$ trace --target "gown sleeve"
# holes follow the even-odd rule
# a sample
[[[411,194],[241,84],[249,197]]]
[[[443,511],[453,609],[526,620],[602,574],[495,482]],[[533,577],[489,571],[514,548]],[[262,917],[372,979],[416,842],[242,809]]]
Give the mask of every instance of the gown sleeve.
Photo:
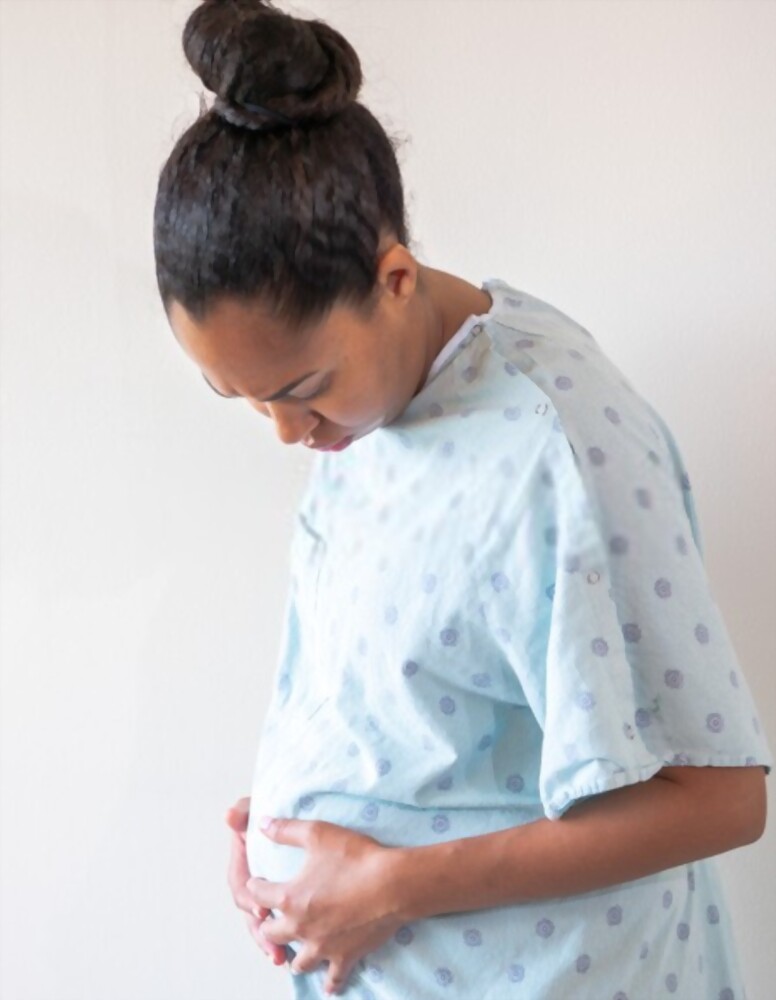
[[[594,442],[570,422],[566,427],[557,419],[543,452],[537,476],[530,559],[523,539],[521,554],[532,592],[530,623],[513,665],[528,703],[542,730],[539,790],[545,816],[557,820],[576,800],[650,778],[665,765],[764,766],[769,774],[772,759],[751,694],[712,592],[704,566],[699,528],[686,469],[672,434],[652,408],[648,440],[645,428],[612,427],[608,438]]]

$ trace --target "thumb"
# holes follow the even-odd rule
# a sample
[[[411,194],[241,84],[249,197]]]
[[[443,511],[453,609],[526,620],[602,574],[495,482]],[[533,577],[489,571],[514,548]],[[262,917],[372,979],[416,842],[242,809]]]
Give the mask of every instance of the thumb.
[[[308,847],[309,839],[315,827],[321,825],[320,821],[311,821],[307,820],[275,818],[261,816],[259,826],[265,836],[277,843],[301,847]]]
[[[251,800],[248,796],[240,799],[226,811],[225,819],[228,826],[236,832],[241,833],[247,830]]]

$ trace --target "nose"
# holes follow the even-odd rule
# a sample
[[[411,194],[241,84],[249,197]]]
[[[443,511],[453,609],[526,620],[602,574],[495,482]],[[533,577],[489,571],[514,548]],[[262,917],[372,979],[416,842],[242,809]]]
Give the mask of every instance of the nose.
[[[250,404],[259,412],[273,419],[279,439],[283,444],[294,444],[308,437],[312,431],[320,422],[320,418],[317,414],[298,405],[300,401],[287,401],[279,400],[273,403],[262,403],[258,402]]]

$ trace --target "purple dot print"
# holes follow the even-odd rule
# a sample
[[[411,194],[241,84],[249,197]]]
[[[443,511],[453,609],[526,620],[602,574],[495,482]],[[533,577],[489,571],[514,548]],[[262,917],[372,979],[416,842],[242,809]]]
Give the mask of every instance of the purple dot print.
[[[437,789],[445,791],[450,789],[453,784],[453,777],[450,775],[445,775],[438,780],[436,785]]]
[[[723,716],[719,713],[710,713],[706,719],[706,725],[709,730],[714,733],[719,733],[723,731],[724,727],[724,721]]]
[[[507,373],[512,376],[516,375],[520,370],[518,366],[510,361],[504,362],[504,368]]]
[[[706,625],[700,623],[695,626],[694,634],[697,641],[701,644],[707,644],[709,641],[709,631]]]
[[[472,675],[471,680],[474,685],[479,688],[486,688],[491,686],[492,680],[491,675],[486,672],[482,672]]]
[[[624,623],[622,627],[622,633],[625,641],[629,643],[635,643],[639,642],[642,636],[641,629],[637,623]]]
[[[734,991],[729,987],[724,987],[720,992],[718,996],[718,1000],[735,1000]]]
[[[577,972],[583,974],[589,970],[591,965],[591,960],[589,954],[582,954],[577,957],[575,965]]]
[[[433,574],[425,574],[422,579],[421,585],[424,592],[431,593],[435,589],[437,582],[437,577]]]
[[[442,416],[444,412],[443,408],[440,404],[435,402],[430,405],[428,409],[428,415],[431,417],[438,417]]]
[[[615,535],[611,537],[609,544],[610,552],[615,555],[622,555],[627,553],[629,545],[627,538],[620,535]]]
[[[383,758],[377,760],[377,768],[379,776],[384,776],[390,772],[392,765],[390,760]]]
[[[591,641],[591,648],[594,654],[601,657],[608,655],[609,648],[608,643],[601,636],[596,638]]]
[[[455,713],[456,709],[456,704],[454,700],[451,696],[445,695],[439,701],[440,710],[446,715],[451,715]]]
[[[432,829],[437,833],[443,833],[449,830],[450,826],[450,820],[445,814],[438,814],[433,817],[432,824]]]
[[[628,1000],[627,994],[623,991],[619,990],[613,996],[612,1000]]]
[[[671,890],[667,890],[663,893],[662,900],[663,908],[667,909],[671,906],[673,899],[673,894]]]
[[[739,688],[739,683],[736,671],[732,670],[730,673],[729,677],[731,685],[735,688]]]
[[[555,584],[551,584],[546,588],[545,592],[547,596],[550,600],[553,600],[555,592]]]
[[[510,981],[515,983],[522,982],[525,976],[525,969],[521,964],[513,963],[508,966],[507,975]]]
[[[665,981],[666,989],[671,993],[677,992],[678,984],[678,978],[675,973],[670,973],[666,976]]]
[[[684,683],[684,677],[682,671],[675,669],[670,669],[665,672],[664,677],[665,683],[669,688],[676,689],[682,688]]]
[[[394,606],[390,606],[385,609],[384,615],[384,619],[387,624],[393,624],[397,621],[398,615],[398,609]]]
[[[358,746],[355,742],[351,742],[347,748],[347,754],[350,756],[357,756],[360,751]]]
[[[677,936],[679,940],[684,941],[688,940],[690,933],[690,926],[685,922],[680,922],[677,927]]]
[[[568,355],[577,360],[584,360],[584,356],[581,352],[574,348],[568,350]]]
[[[580,556],[573,554],[564,556],[564,568],[566,572],[573,573],[579,570],[581,563]]]
[[[670,581],[664,578],[659,578],[654,585],[654,590],[657,596],[663,599],[669,598],[672,593],[672,587]]]
[[[471,928],[464,931],[463,935],[465,944],[471,947],[476,947],[482,945],[482,936],[480,931],[474,928]]]
[[[687,555],[688,549],[687,543],[683,535],[678,535],[675,540],[676,546],[678,552],[683,555]]]
[[[601,466],[605,463],[606,458],[605,454],[601,448],[597,446],[588,447],[587,454],[592,465]]]
[[[445,628],[440,634],[440,640],[444,646],[454,646],[457,644],[458,636],[457,630],[450,628]]]
[[[519,774],[512,774],[507,777],[506,782],[506,786],[509,791],[518,793],[522,791],[524,787],[524,778]]]
[[[455,445],[453,441],[447,440],[442,444],[441,449],[442,455],[445,457],[449,457],[454,454],[455,449]]]
[[[660,458],[655,451],[650,449],[647,453],[648,457],[652,463],[656,465],[660,463]]]
[[[713,904],[709,904],[706,911],[708,923],[712,925],[720,924],[720,914],[717,906]]]
[[[364,820],[371,822],[375,820],[379,814],[379,808],[377,804],[373,802],[366,803],[361,811],[361,815]]]
[[[650,491],[645,488],[639,488],[635,490],[635,495],[638,505],[644,509],[650,509],[652,506],[652,497]]]
[[[651,719],[649,712],[646,709],[640,708],[635,712],[635,723],[638,728],[645,728],[650,725]]]
[[[464,369],[462,373],[462,378],[468,383],[472,383],[476,378],[478,373],[476,366],[469,366]]]
[[[509,587],[509,580],[505,574],[501,572],[496,572],[491,577],[491,583],[493,587],[497,592],[501,592]]]
[[[536,931],[537,935],[545,939],[547,939],[554,933],[555,927],[552,921],[547,918],[542,918],[536,925]]]
[[[527,338],[522,338],[516,342],[515,347],[522,349],[529,349],[534,348],[535,344],[534,340]]]
[[[639,954],[639,958],[643,960],[648,956],[649,952],[649,948],[648,943],[644,942],[641,947]]]
[[[415,675],[419,670],[419,666],[417,662],[410,660],[406,660],[402,666],[402,670],[403,674],[407,677],[411,677]]]
[[[487,734],[482,736],[477,745],[479,750],[482,751],[487,749],[491,746],[493,742],[493,738],[491,734]]]
[[[614,926],[619,925],[622,921],[622,906],[616,905],[608,908],[606,915],[607,924],[610,926]]]
[[[553,526],[544,529],[544,539],[546,544],[550,546],[555,546],[557,542],[557,528]]]
[[[620,423],[621,419],[619,414],[617,410],[610,406],[606,406],[604,410],[604,414],[611,423],[616,425]]]
[[[453,974],[449,968],[443,967],[435,969],[435,978],[438,983],[443,986],[449,986],[453,981]]]
[[[695,871],[691,868],[689,868],[687,874],[688,891],[695,891],[696,886],[695,883]]]
[[[548,487],[552,487],[554,484],[554,478],[550,470],[544,469],[542,472],[540,477],[542,484]]]
[[[576,702],[579,707],[586,711],[592,710],[596,703],[593,694],[589,691],[580,691],[576,697]]]
[[[673,755],[671,762],[671,764],[678,766],[690,766],[690,759],[688,754],[681,752]]]
[[[572,388],[574,383],[570,377],[561,374],[560,376],[556,377],[554,381],[555,386],[560,390],[566,391]]]
[[[313,795],[306,794],[302,796],[299,800],[299,810],[308,810],[312,808],[315,803],[315,799]]]
[[[395,939],[398,944],[405,946],[410,944],[414,938],[414,933],[410,927],[406,925],[402,925],[396,932],[394,936]]]
[[[503,414],[505,419],[510,421],[514,421],[520,418],[521,414],[521,409],[516,406],[504,408]]]

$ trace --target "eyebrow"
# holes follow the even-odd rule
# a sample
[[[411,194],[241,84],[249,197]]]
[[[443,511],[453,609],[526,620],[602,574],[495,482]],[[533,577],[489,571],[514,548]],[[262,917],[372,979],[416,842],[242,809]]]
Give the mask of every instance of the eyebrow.
[[[290,383],[271,396],[264,400],[260,400],[260,402],[272,402],[288,394],[289,392],[316,372],[309,372],[298,379]],[[201,373],[208,386],[216,393],[224,398],[238,398],[236,394],[226,394],[219,391],[209,382],[204,373]]]

